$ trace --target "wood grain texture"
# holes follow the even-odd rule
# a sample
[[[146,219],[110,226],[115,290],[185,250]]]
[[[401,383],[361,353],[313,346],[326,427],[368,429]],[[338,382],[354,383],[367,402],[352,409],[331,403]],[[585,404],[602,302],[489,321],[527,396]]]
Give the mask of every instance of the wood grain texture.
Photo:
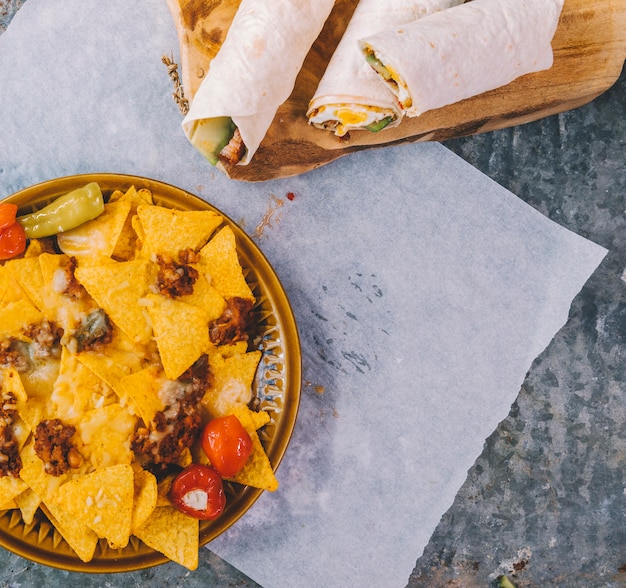
[[[304,113],[328,62],[359,0],[338,0],[322,32],[306,58],[291,96],[280,108],[263,142],[249,165],[230,168],[226,171],[232,179],[260,181],[304,173],[357,150],[398,143],[421,141],[439,141],[514,126],[578,107],[592,100],[612,86],[620,75],[626,56],[626,2],[622,0],[566,0],[553,42],[554,64],[549,70],[524,76],[503,87],[424,114],[416,118],[406,119],[397,127],[378,133],[352,132],[349,137],[340,139],[332,134],[309,126]],[[167,0],[179,37],[182,81],[187,99],[192,99],[221,44],[241,0]]]

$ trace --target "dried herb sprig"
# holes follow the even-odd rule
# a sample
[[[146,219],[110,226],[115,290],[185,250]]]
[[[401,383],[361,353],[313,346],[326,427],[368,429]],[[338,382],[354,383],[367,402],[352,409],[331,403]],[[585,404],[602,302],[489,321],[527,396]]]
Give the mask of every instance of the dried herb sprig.
[[[189,110],[189,101],[185,98],[183,86],[178,73],[178,66],[173,59],[173,53],[169,56],[163,55],[161,59],[163,63],[167,66],[169,76],[173,82],[174,86],[174,92],[172,96],[175,102],[178,106],[181,114],[186,115]]]

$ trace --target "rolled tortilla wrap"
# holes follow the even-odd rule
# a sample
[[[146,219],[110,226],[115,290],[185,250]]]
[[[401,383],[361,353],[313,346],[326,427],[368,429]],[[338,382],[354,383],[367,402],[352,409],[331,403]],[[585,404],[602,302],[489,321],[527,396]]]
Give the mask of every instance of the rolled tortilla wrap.
[[[375,131],[396,126],[400,123],[403,113],[397,99],[390,89],[380,82],[376,73],[364,60],[357,43],[359,39],[421,18],[437,11],[461,4],[464,0],[360,0],[342,37],[309,104],[307,115],[310,123],[315,127],[334,131],[334,135],[341,136],[352,130],[365,130]]]
[[[557,26],[564,0],[472,0],[472,1],[428,16],[417,21],[360,39],[358,44],[366,58],[397,97],[408,116],[417,116],[426,111],[444,106],[505,85],[522,75],[551,68],[553,61],[551,42]]]
[[[236,141],[244,143],[238,159],[228,163],[248,164],[265,135],[280,105],[288,98],[294,87],[295,81],[307,54],[321,30],[334,4],[334,0],[242,0],[222,46],[210,65],[210,69],[195,95],[189,110],[182,123],[183,128],[191,143],[215,165],[218,161],[218,154],[223,147],[230,151],[237,147]]]

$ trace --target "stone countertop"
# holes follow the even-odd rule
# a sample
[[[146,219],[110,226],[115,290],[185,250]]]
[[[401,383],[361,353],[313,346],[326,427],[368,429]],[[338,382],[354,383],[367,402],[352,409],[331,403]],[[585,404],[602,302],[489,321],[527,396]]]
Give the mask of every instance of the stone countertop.
[[[626,284],[619,278],[626,265],[626,235],[624,216],[626,205],[626,72],[610,90],[586,106],[519,127],[446,142],[447,147],[557,223],[609,249],[609,254],[573,303],[568,322],[532,366],[509,415],[488,439],[451,507],[442,519],[408,581],[408,586],[494,586],[499,575],[506,573],[516,586],[626,587],[626,440],[624,390],[626,378]],[[73,574],[35,564],[3,550],[0,554],[0,587],[53,585],[80,586],[149,586],[158,581],[162,586],[258,586],[208,550],[202,550],[199,569],[192,574],[173,563],[138,572],[112,575]],[[24,0],[0,0],[0,34],[6,27]]]
[[[626,586],[626,284],[620,278],[626,263],[626,70],[608,92],[584,107],[515,128],[447,142],[446,146],[553,220],[608,249],[609,254],[574,301],[568,321],[543,354],[535,360],[509,415],[489,438],[449,511],[445,514],[411,575],[409,586],[489,586],[499,574],[506,574],[519,586],[590,588]]]

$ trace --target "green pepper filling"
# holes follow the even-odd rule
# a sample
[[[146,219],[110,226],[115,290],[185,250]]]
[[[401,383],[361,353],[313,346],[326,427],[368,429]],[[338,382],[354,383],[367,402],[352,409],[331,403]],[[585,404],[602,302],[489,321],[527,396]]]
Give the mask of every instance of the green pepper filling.
[[[365,129],[371,132],[379,132],[390,124],[395,118],[391,116],[388,116],[380,120],[376,121],[365,127]]]
[[[372,53],[367,53],[366,60],[374,70],[378,73],[387,81],[393,81],[390,73],[381,61]]]

